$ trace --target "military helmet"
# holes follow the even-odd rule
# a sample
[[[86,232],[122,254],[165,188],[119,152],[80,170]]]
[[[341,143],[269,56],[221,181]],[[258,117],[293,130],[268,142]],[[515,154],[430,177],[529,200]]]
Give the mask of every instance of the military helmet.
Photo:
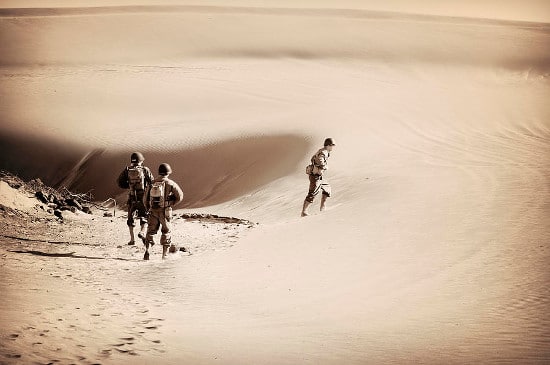
[[[135,152],[131,154],[131,161],[132,163],[136,163],[143,162],[144,160],[144,156],[139,152]]]
[[[334,142],[333,138],[326,138],[324,142],[324,146],[335,146],[335,142]]]
[[[158,171],[159,175],[167,175],[171,173],[172,171],[171,166],[167,163],[163,163],[159,165]]]

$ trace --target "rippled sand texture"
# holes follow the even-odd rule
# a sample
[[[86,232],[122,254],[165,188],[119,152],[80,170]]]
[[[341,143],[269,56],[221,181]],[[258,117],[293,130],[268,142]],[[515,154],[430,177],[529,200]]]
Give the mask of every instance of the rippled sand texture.
[[[406,16],[358,11],[183,7],[143,8],[48,11],[5,11],[0,18],[0,137],[4,154],[0,165],[27,178],[42,176],[48,183],[66,183],[82,191],[94,190],[98,199],[122,195],[113,181],[133,150],[142,150],[153,171],[159,162],[169,162],[187,194],[182,207],[248,219],[261,224],[229,248],[161,263],[101,262],[63,257],[45,258],[40,268],[12,251],[2,257],[2,276],[21,275],[24,284],[3,280],[2,327],[9,329],[0,338],[5,363],[18,363],[9,356],[29,354],[27,345],[38,341],[47,329],[50,342],[66,346],[32,346],[33,359],[111,363],[276,364],[484,363],[541,364],[550,362],[550,246],[550,26],[543,24]],[[337,140],[327,177],[334,188],[328,211],[318,214],[316,201],[311,217],[298,217],[307,188],[304,166],[326,136]],[[93,330],[81,329],[75,307],[89,303]],[[54,279],[40,269],[53,270],[54,266],[91,280]],[[104,234],[110,245],[120,244],[109,231]],[[31,281],[38,281],[48,292],[34,290]],[[34,303],[49,303],[33,312]]]

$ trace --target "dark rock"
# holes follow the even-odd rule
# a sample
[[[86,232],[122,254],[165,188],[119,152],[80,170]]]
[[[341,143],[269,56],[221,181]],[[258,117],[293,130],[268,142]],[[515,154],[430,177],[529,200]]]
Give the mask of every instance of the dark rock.
[[[82,205],[75,199],[71,198],[66,200],[66,204],[70,206],[74,207],[79,210],[82,210]]]
[[[63,220],[63,216],[61,210],[56,210],[58,209],[54,210],[54,215],[60,219]]]
[[[47,197],[44,193],[44,192],[40,190],[36,192],[35,195],[41,202],[45,204],[49,203],[49,201]]]

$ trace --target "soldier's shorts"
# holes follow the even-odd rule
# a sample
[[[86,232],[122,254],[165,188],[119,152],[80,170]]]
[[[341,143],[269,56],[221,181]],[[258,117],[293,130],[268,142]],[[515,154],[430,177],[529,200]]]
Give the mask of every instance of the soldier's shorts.
[[[320,191],[322,191],[322,194],[330,198],[331,192],[331,187],[327,180],[323,180],[321,175],[317,175],[311,174],[309,177],[309,188],[308,193],[305,200],[312,203]]]

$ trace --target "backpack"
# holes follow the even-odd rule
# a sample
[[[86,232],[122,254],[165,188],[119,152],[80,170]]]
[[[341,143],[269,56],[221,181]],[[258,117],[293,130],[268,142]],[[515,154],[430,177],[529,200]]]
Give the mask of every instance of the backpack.
[[[322,168],[317,165],[317,163],[319,160],[319,154],[322,154],[321,150],[320,150],[312,156],[311,160],[311,164],[307,165],[305,170],[307,175],[312,175],[310,174],[317,175],[322,175],[323,171]]]
[[[159,182],[155,182],[151,185],[150,194],[149,192],[150,204],[151,208],[163,208],[165,203],[165,182],[163,181],[157,181]]]
[[[145,179],[144,168],[141,166],[131,166],[129,167],[128,168],[128,176],[129,188],[131,191],[135,191],[144,190],[145,186]]]

